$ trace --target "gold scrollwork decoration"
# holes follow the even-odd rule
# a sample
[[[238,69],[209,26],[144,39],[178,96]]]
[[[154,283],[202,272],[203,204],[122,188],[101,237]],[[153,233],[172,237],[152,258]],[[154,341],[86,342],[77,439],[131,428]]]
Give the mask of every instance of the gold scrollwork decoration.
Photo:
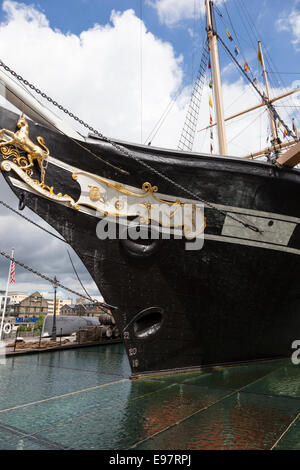
[[[195,205],[188,202],[183,202],[179,199],[167,200],[158,196],[158,186],[153,185],[147,181],[142,184],[141,189],[130,187],[81,170],[77,170],[72,175],[73,179],[79,181],[82,191],[82,195],[77,202],[79,207],[86,206],[95,210],[100,213],[114,217],[139,217],[140,223],[148,225],[153,221],[165,228],[172,228],[183,232],[188,239],[197,236],[204,231],[206,224],[206,218],[201,218],[202,214],[202,210]],[[86,191],[83,189],[87,186],[90,188],[89,199],[86,198]],[[100,197],[100,193],[107,196],[104,205]],[[128,199],[123,196],[124,195],[128,196]]]
[[[44,162],[50,154],[49,150],[46,146],[43,138],[39,136],[37,139],[37,144],[30,139],[30,131],[28,122],[23,113],[22,113],[17,122],[18,131],[14,132],[8,129],[4,128],[0,130],[0,146],[1,152],[5,159],[14,156],[14,163],[18,164],[25,172],[34,166],[34,162],[37,161],[41,174],[41,183],[44,184],[45,174]],[[26,157],[20,156],[18,149],[20,149],[26,153]],[[27,175],[31,176],[32,174],[27,172]],[[2,151],[3,147],[5,151]]]
[[[137,193],[125,188],[122,184],[109,181],[106,179],[96,175],[83,171],[77,171],[72,174],[72,179],[77,180],[79,175],[91,176],[91,178],[104,184],[106,187],[111,188],[119,192],[128,196],[131,196],[139,198],[143,198],[154,193],[158,191],[158,186],[153,186],[148,182],[143,183],[142,187],[143,193]]]
[[[12,161],[6,160],[1,163],[0,169],[4,171],[9,172],[12,170],[35,192],[46,198],[54,201],[68,204],[71,207],[77,210],[80,209],[78,205],[72,197],[66,194],[62,196],[62,193],[55,194],[52,187],[50,187],[36,180],[33,180],[22,168]]]
[[[16,164],[25,171],[28,176],[32,176],[33,172],[31,168],[24,168],[29,166],[29,162],[26,156],[20,154],[17,148],[16,148],[11,145],[6,145],[1,147],[0,146],[1,153],[4,159],[8,159],[12,157],[13,157],[13,162]]]
[[[12,170],[33,190],[43,196],[54,201],[66,203],[75,209],[79,208],[77,204],[71,196],[61,193],[55,194],[53,186],[49,186],[44,182],[45,174],[44,162],[49,155],[49,150],[45,145],[43,137],[37,137],[38,145],[31,140],[29,136],[29,126],[23,112],[17,123],[18,130],[15,132],[5,129],[0,129],[0,151],[3,158],[1,165],[1,170],[8,172]],[[32,178],[33,172],[34,161],[37,161],[41,174],[41,181]]]

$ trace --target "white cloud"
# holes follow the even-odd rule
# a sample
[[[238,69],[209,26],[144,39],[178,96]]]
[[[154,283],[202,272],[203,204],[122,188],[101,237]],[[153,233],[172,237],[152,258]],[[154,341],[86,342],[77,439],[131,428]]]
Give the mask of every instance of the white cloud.
[[[182,57],[178,57],[170,43],[162,41],[147,30],[143,22],[130,10],[120,13],[112,11],[110,24],[96,25],[78,36],[74,34],[65,34],[51,28],[45,15],[32,7],[9,0],[4,0],[3,7],[7,17],[0,27],[0,42],[2,51],[2,59],[12,68],[80,117],[107,135],[130,141],[141,142],[141,108],[143,127],[142,140],[144,141],[172,99],[182,87],[183,76]],[[189,100],[190,87],[185,87],[180,93],[167,118],[152,143],[157,146],[176,148],[184,121]],[[236,99],[243,90],[244,100],[235,104],[240,108],[257,104],[261,100],[240,81],[228,85],[224,79],[224,95],[225,107]],[[199,127],[204,127],[208,122],[208,91],[204,90]],[[229,149],[230,153],[239,155],[243,153],[237,138]],[[209,141],[200,146],[202,140],[197,139],[194,149],[200,151],[209,151]],[[251,137],[251,146],[260,146],[260,129]],[[180,0],[176,11],[181,11],[179,5],[194,6],[194,1]],[[228,128],[229,141],[231,138],[231,129],[236,125],[230,124]],[[240,122],[236,132],[245,124]],[[158,4],[173,0],[159,0]]]
[[[157,11],[159,18],[161,22],[167,24],[168,26],[172,26],[180,22],[180,21],[187,20],[204,15],[205,11],[205,5],[204,0],[147,0],[150,5],[154,7]],[[216,0],[215,3],[217,5],[227,0]]]
[[[77,279],[72,267],[68,256],[67,249],[69,250],[77,271],[87,290],[92,294],[97,294],[98,291],[95,284],[88,273],[80,260],[75,253],[69,246],[50,236],[43,231],[33,226],[33,225],[0,206],[0,229],[1,249],[7,253],[11,254],[11,248],[15,247],[15,257],[19,260],[43,274],[52,278],[56,275],[60,282],[64,285],[71,288],[80,294],[83,291]],[[32,289],[42,291],[52,289],[48,282],[27,271],[18,265],[16,265],[15,285],[9,287],[12,291],[30,292]],[[0,200],[5,200],[8,204],[17,209],[18,203],[17,197],[7,190],[7,185],[3,180],[3,176],[0,176]],[[2,257],[0,259],[0,291],[5,289],[9,266],[9,260]],[[28,217],[54,233],[56,233],[54,229],[49,227],[47,223],[42,220],[26,208],[21,214]],[[74,296],[63,290],[59,290],[61,296],[68,297]]]
[[[267,137],[270,136],[270,122],[268,110],[264,107],[260,107],[259,109],[226,122],[226,134],[228,146],[228,155],[239,156],[244,156],[264,148],[270,145],[270,139],[267,143]],[[231,116],[257,105],[261,104],[261,99],[254,90],[241,79],[230,83],[224,80],[222,85],[225,118]],[[298,116],[297,107],[300,106],[300,94],[285,98],[275,103],[278,112],[282,120],[292,129],[291,119]],[[199,118],[198,129],[203,129],[209,124],[209,95],[213,94],[207,86],[203,93],[201,111]],[[209,131],[196,132],[194,150],[210,153]],[[271,97],[276,97],[286,92],[286,89],[272,89]],[[214,153],[218,153],[217,129],[214,126]],[[257,87],[261,90],[265,89],[263,83],[259,83]],[[213,120],[215,120],[215,105],[212,110]],[[283,140],[282,135],[283,127],[279,132],[279,137]],[[296,120],[296,124],[299,130],[300,122]]]
[[[292,33],[293,37],[293,38],[292,42],[297,50],[300,50],[300,11],[296,9],[294,9],[290,12],[284,12],[277,21],[276,25],[279,31],[288,31]]]
[[[62,104],[107,135],[127,140],[140,141],[141,99],[141,53],[140,46],[142,38],[143,62],[143,137],[144,139],[182,82],[181,58],[177,57],[171,45],[162,41],[146,30],[144,24],[137,18],[131,9],[122,13],[112,12],[110,24],[97,25],[79,35],[65,34],[51,28],[45,15],[33,7],[7,0],[1,4],[6,16],[0,27],[1,59],[23,76]],[[81,292],[81,288],[75,278],[66,255],[66,246],[27,223],[22,224],[17,216],[14,216],[0,206],[0,220],[1,248],[8,252],[13,244],[18,258],[35,268],[53,277],[55,273],[63,283]],[[181,125],[184,115],[184,103],[179,100],[173,111],[173,120],[168,124],[165,136],[155,142],[171,146],[177,143]],[[17,267],[15,289],[27,291],[33,289],[45,290],[45,283]],[[74,261],[85,286],[93,294],[97,293],[96,287],[80,261],[73,253]],[[17,208],[17,200],[0,177],[0,199],[9,202]],[[1,280],[5,280],[8,264],[0,258]],[[27,209],[23,212],[36,221],[41,220]]]
[[[0,39],[3,61],[41,89],[85,120],[108,135],[129,140],[140,141],[141,129],[141,85],[143,90],[142,100],[143,106],[143,133],[144,137],[148,134],[153,122],[166,106],[182,81],[181,57],[177,57],[171,45],[155,37],[134,14],[133,10],[128,10],[122,13],[112,11],[110,24],[96,25],[79,35],[65,34],[51,28],[44,14],[29,6],[9,0],[4,0],[3,7],[7,19],[0,25]],[[143,72],[141,81],[141,46],[143,54],[142,58]],[[166,143],[171,141],[172,136]]]
[[[182,86],[183,78],[182,58],[177,56],[171,44],[164,42],[147,30],[143,22],[130,9],[122,13],[112,12],[111,21],[104,25],[96,25],[79,35],[63,33],[50,27],[46,16],[31,6],[6,0],[2,4],[6,17],[0,26],[1,59],[27,79],[82,118],[109,136],[139,142],[141,133],[141,48],[142,44],[143,87],[143,141]],[[48,275],[56,274],[64,284],[81,291],[71,269],[61,267],[69,265],[65,246],[29,225],[20,225],[18,217],[7,218],[9,213],[0,207],[1,222],[0,227],[1,247],[7,251],[14,245],[19,258]],[[255,119],[258,113],[227,125],[230,155],[242,155],[265,145],[267,118]],[[184,121],[191,87],[185,87],[181,92],[162,128],[153,141],[153,145],[176,148]],[[229,84],[224,81],[225,116],[259,103],[260,99],[241,81]],[[174,6],[177,18],[183,17],[183,4],[189,13],[192,2],[183,1],[159,0],[156,5]],[[210,91],[205,87],[198,128],[206,126],[209,121],[208,95]],[[88,290],[94,295],[97,291],[93,282],[77,257],[76,266]],[[34,280],[17,268],[17,289],[29,290]],[[197,133],[194,150],[209,152],[209,139],[203,140],[203,133]],[[18,204],[0,177],[0,200],[12,199],[15,208]],[[6,276],[7,264],[1,260],[2,283]],[[42,291],[48,288],[38,280],[33,286]],[[23,212],[35,220],[40,220],[27,209]],[[215,131],[215,152],[217,152],[217,139]],[[277,89],[274,94],[281,92]]]

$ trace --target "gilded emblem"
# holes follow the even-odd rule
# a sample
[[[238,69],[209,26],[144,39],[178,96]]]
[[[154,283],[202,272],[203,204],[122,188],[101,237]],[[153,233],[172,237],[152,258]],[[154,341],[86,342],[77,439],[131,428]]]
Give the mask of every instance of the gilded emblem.
[[[159,194],[158,190],[158,186],[154,185],[147,181],[143,183],[141,189],[122,184],[81,170],[76,170],[72,175],[73,179],[77,181],[80,185],[82,190],[81,195],[77,203],[78,207],[86,206],[96,210],[98,214],[103,214],[110,217],[124,218],[122,224],[126,218],[139,217],[140,224],[150,225],[151,221],[162,227],[173,229],[175,233],[183,233],[186,238],[194,238],[199,236],[204,232],[206,225],[206,219],[203,214],[203,210],[195,204],[188,202],[183,202],[172,197],[169,201],[166,196]],[[89,191],[85,191],[88,186]]]
[[[120,199],[116,201],[114,205],[116,206],[114,207],[118,210],[116,211],[120,211],[124,209],[124,201]]]
[[[34,161],[36,160],[39,166],[41,174],[41,184],[44,184],[45,175],[44,162],[50,153],[48,148],[45,145],[43,137],[37,137],[38,145],[31,140],[29,136],[29,126],[27,121],[23,113],[22,114],[17,123],[18,130],[15,133],[7,129],[0,130],[0,139],[3,140],[3,135],[7,135],[11,138],[7,139],[0,143],[0,147],[4,156],[9,151],[7,146],[13,145],[26,152],[28,161],[26,165],[20,164],[20,165],[23,170],[27,170],[34,166]]]
[[[95,186],[89,185],[90,189],[89,194],[90,199],[93,201],[99,201],[101,194],[100,190],[98,186]]]
[[[45,145],[43,137],[37,137],[38,145],[31,140],[29,136],[29,126],[23,112],[17,123],[18,130],[15,133],[5,128],[0,130],[0,151],[4,160],[0,165],[0,169],[7,172],[14,171],[31,189],[45,197],[52,200],[70,205],[73,209],[78,209],[78,205],[70,195],[60,193],[55,195],[53,186],[49,187],[44,183],[45,177],[45,173],[44,162],[50,154],[49,150]],[[35,180],[31,177],[33,173],[32,168],[36,160],[38,164],[41,174],[41,181]],[[12,157],[12,161],[8,160]],[[21,153],[22,150],[25,154]]]

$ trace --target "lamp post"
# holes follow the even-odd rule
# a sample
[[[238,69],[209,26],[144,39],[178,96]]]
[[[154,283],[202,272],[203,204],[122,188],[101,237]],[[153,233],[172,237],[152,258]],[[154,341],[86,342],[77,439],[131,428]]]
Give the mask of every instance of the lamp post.
[[[52,341],[56,341],[56,299],[57,283],[56,285],[57,279],[55,275],[54,280],[55,281],[54,288],[54,308],[53,319],[52,336]]]

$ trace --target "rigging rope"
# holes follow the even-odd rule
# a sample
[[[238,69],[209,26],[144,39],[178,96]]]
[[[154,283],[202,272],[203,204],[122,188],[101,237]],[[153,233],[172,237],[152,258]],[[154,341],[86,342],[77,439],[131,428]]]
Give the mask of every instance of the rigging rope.
[[[225,49],[234,61],[238,68],[251,84],[254,89],[255,89],[262,99],[265,104],[270,110],[273,114],[274,118],[280,120],[286,129],[288,134],[296,140],[297,140],[297,138],[292,132],[279,115],[274,107],[268,100],[260,91],[257,87],[240,65],[226,45],[220,36],[217,33],[217,37]]]
[[[61,283],[55,279],[53,279],[45,275],[23,263],[5,252],[1,250],[0,251],[0,255],[8,259],[26,270],[30,272],[47,281],[53,285],[73,294],[77,296],[85,299],[91,301],[91,297],[87,297],[65,286]],[[92,299],[93,303],[100,304],[98,305],[103,306],[106,308],[118,309],[119,308],[114,306],[104,303],[106,302],[99,302]]]
[[[87,291],[82,282],[81,281],[71,257],[69,250],[67,250],[68,255],[73,269],[76,276],[82,288],[89,298],[93,301],[92,297],[90,295]]]
[[[270,55],[267,47],[264,47],[265,53],[265,58],[269,69],[267,72],[268,74],[272,73],[276,76],[274,77],[277,81],[277,86],[284,89],[286,91],[288,90],[283,80],[280,76],[279,72],[276,71],[276,67]],[[250,31],[252,34],[256,42],[260,35],[253,20],[247,7],[244,0],[238,0],[240,3],[240,8],[244,11],[245,17],[245,21],[248,21]],[[268,77],[273,87],[276,87],[275,82],[274,84],[273,77]],[[293,97],[288,97],[289,102],[293,105],[294,104]],[[257,47],[254,43],[253,47],[256,52]],[[297,116],[299,110],[294,109]],[[262,43],[264,45],[263,40]],[[296,108],[295,106],[292,107]],[[226,8],[226,3],[225,6]]]
[[[249,123],[237,134],[230,140],[229,139],[228,144],[231,143],[237,138],[246,130],[251,127],[251,125],[265,114],[266,110],[265,108],[264,110],[260,112],[258,116],[254,116],[256,117]]]
[[[39,228],[47,233],[52,236],[56,238],[64,243],[69,244],[66,240],[51,232],[37,223],[32,220],[13,208],[8,204],[1,200],[0,199],[0,204],[2,205],[19,216],[23,218],[23,219]]]
[[[84,123],[79,118],[66,110],[63,106],[59,105],[53,100],[44,93],[43,93],[37,88],[30,84],[29,82],[12,70],[1,61],[0,62],[0,67],[2,67],[19,81],[23,88],[33,97],[33,94],[28,91],[23,85],[29,86],[33,90],[38,94],[45,98],[55,106],[56,106],[67,114],[81,124]],[[106,165],[123,174],[129,175],[128,172],[111,164],[111,163],[104,160],[98,155],[93,152],[88,148],[86,148],[83,144],[69,136],[63,130],[59,129],[57,130],[64,135],[76,145],[78,146]],[[31,109],[34,113],[38,115],[44,120],[48,121],[51,127],[57,127],[48,120],[35,109],[34,110],[27,104],[26,106]],[[19,97],[11,90],[9,90],[12,95],[19,99]],[[34,97],[39,104],[41,103]]]
[[[207,69],[207,65],[209,60],[209,51],[208,44],[206,38],[205,42],[199,68],[195,82],[187,111],[185,120],[179,141],[178,148],[179,150],[192,151],[196,130],[198,120],[201,101],[204,86],[206,78]]]
[[[173,180],[164,173],[155,169],[150,165],[122,146],[113,141],[91,126],[57,102],[43,92],[7,66],[0,59],[0,67],[2,67],[19,81],[21,82],[35,92],[59,109],[72,118],[77,122],[97,136],[103,141],[108,143],[121,153],[129,158],[133,158],[136,162],[157,176],[163,179],[171,185],[179,189],[185,193],[208,207],[217,211],[227,216],[238,223],[251,230],[258,233],[264,233],[261,229],[251,223],[246,222],[230,214],[226,211],[219,209],[216,205],[205,200],[194,194],[194,192],[184,187],[179,183]],[[77,141],[66,135],[66,137],[77,143]]]
[[[38,228],[42,230],[48,234],[56,238],[64,243],[69,244],[66,240],[58,236],[52,232],[43,227],[29,218],[25,216],[18,211],[13,208],[8,204],[3,201],[0,200],[0,204],[4,206],[6,208],[13,212],[28,222],[32,224]],[[93,300],[90,295],[87,291],[80,279],[70,255],[69,250],[67,250],[71,264],[73,268],[75,274],[82,288],[87,295],[91,300]]]
[[[181,93],[184,87],[181,87],[177,92],[174,98],[172,98],[163,112],[161,116],[152,129],[148,136],[144,141],[144,145],[148,143],[148,145],[151,145],[151,143],[156,136],[158,132],[162,126],[167,116],[173,107],[177,99]]]
[[[235,37],[235,41],[238,45],[239,52],[242,56],[245,63],[246,62],[246,58],[243,52],[243,49],[240,42],[239,37],[235,29],[232,21],[228,10],[225,2],[224,5],[229,21],[233,32]],[[252,76],[253,81],[255,78],[253,74],[252,69],[250,69],[250,72]],[[226,25],[224,19],[223,21],[223,17],[221,17],[223,23],[226,29]]]

